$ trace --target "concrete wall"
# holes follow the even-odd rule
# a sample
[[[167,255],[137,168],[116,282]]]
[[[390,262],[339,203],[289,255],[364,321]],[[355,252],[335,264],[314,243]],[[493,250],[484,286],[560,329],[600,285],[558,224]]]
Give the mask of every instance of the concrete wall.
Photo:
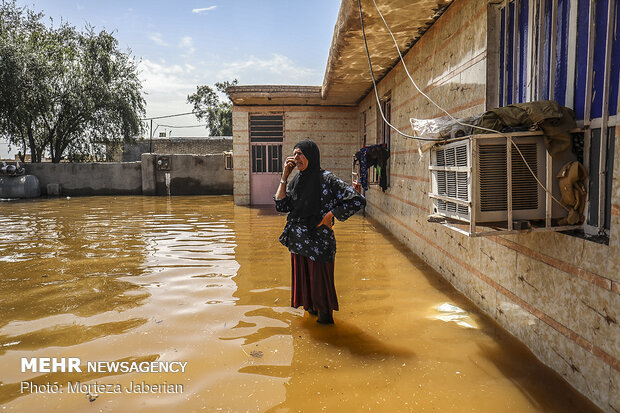
[[[368,204],[366,212],[383,224],[415,253],[422,257],[458,289],[529,347],[540,360],[555,370],[577,389],[607,412],[620,412],[620,184],[620,136],[616,127],[614,175],[610,244],[604,245],[554,232],[478,238],[469,238],[437,224],[428,223],[429,160],[428,154],[421,160],[417,152],[418,143],[393,133],[391,141],[391,187],[384,193],[373,185],[367,193]],[[441,105],[457,116],[477,115],[485,111],[487,3],[481,0],[456,0],[405,57],[408,69],[420,87]],[[415,90],[399,63],[379,84],[380,95],[392,92],[392,118],[399,129],[410,132],[409,117],[432,118],[443,114]],[[368,143],[375,142],[377,135],[377,110],[373,92],[360,103],[359,111],[367,113]]]
[[[232,137],[200,137],[196,138],[154,138],[152,141],[152,153],[179,154],[193,154],[197,155],[220,154],[226,151],[232,151]],[[151,142],[147,140],[131,144],[124,145],[122,150],[117,150],[112,158],[115,161],[129,162],[140,161],[142,153],[151,153]]]
[[[142,193],[141,184],[141,162],[132,162],[130,163],[31,163],[24,164],[27,174],[35,175],[40,181],[42,195],[47,195],[47,184],[61,184],[61,195],[79,196],[86,195],[136,195]]]
[[[188,155],[142,154],[142,186],[144,195],[167,195],[169,190],[170,195],[217,194],[232,194],[233,170],[224,170],[225,163],[223,154],[215,155]],[[165,157],[168,161],[168,168],[160,168],[158,161]],[[165,174],[169,174],[168,179]]]
[[[284,113],[284,130],[283,157],[292,154],[293,147],[298,141],[309,138],[316,142],[321,152],[321,164],[323,168],[332,172],[346,181],[351,182],[352,157],[359,148],[359,116],[356,108],[336,107],[301,106],[269,106],[253,107],[233,106],[233,149],[235,170],[234,175],[234,200],[237,205],[250,205],[250,168],[249,115],[253,113]]]
[[[129,162],[140,161],[142,153],[149,153],[151,144],[147,141],[142,141],[134,144],[127,144],[123,145],[122,152],[120,149],[111,159],[115,161]],[[155,154],[158,151],[154,151]],[[166,153],[171,153],[169,152],[163,152]]]
[[[144,154],[142,162],[106,163],[50,163],[24,164],[27,173],[36,176],[40,181],[42,195],[47,195],[47,184],[60,184],[60,195],[71,196],[102,195],[167,195],[166,172],[170,173],[170,195],[179,195],[232,194],[233,170],[225,170],[224,155],[160,155],[169,157],[170,171],[157,170],[156,162],[159,155],[153,154]]]

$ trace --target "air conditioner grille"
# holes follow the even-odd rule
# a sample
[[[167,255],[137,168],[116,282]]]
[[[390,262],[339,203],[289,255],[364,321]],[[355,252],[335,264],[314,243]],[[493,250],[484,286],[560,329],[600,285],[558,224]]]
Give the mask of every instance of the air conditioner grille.
[[[502,211],[507,210],[507,159],[506,144],[490,144],[488,145],[481,145],[479,149],[480,159],[479,185],[480,189],[480,208],[481,212]],[[538,209],[538,189],[536,180],[526,166],[517,150],[512,149],[512,204],[513,210]],[[533,172],[537,175],[537,147],[535,143],[517,145]]]
[[[459,199],[467,201],[469,199],[468,196],[468,176],[467,172],[457,172],[456,174],[457,188],[457,196]]]
[[[435,152],[436,156],[436,163],[434,163],[438,166],[445,166],[444,150],[442,149],[443,150],[438,150]]]
[[[455,166],[456,162],[455,161],[455,149],[454,147],[450,147],[445,149],[445,156],[446,160],[445,161],[447,166]]]
[[[513,148],[512,153],[512,202],[514,210],[538,209],[538,185],[534,177],[527,167],[529,165],[533,173],[538,175],[537,146],[534,142],[529,144],[518,144],[517,146],[527,162],[527,166],[524,162],[523,159],[517,150]]]
[[[438,171],[436,172],[437,180],[437,190],[438,194],[446,196],[445,195],[447,194],[446,187],[446,171]]]
[[[457,198],[457,185],[456,172],[452,171],[447,171],[446,173],[447,185],[447,189],[446,196],[453,198]]]
[[[457,199],[465,201],[469,201],[469,189],[468,185],[470,181],[468,172],[460,172],[449,170],[436,170],[433,172],[435,180],[436,186],[434,190],[437,194],[447,198]],[[469,159],[468,146],[467,143],[439,149],[434,152],[434,166],[450,168],[455,167],[469,167]],[[446,200],[435,199],[433,202],[435,210],[441,213],[446,213],[451,216],[459,216],[467,219],[470,215],[469,206]]]
[[[463,146],[458,146],[454,149],[456,149],[456,166],[462,167],[466,167],[468,166],[467,147],[466,145],[461,145]]]

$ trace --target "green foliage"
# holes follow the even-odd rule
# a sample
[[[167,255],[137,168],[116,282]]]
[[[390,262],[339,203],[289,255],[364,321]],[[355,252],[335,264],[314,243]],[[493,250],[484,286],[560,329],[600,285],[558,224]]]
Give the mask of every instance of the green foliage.
[[[64,21],[57,27],[49,27],[40,22],[43,16],[26,8],[19,8],[14,1],[4,1],[0,6],[0,85],[0,134],[9,138],[10,143],[19,147],[23,151],[30,150],[33,162],[39,162],[47,149],[54,163],[65,157],[71,160],[102,160],[105,155],[105,147],[131,141],[144,129],[140,117],[144,115],[144,101],[135,63],[129,55],[119,50],[117,41],[112,34],[105,31],[97,33],[89,26],[82,33]]]
[[[197,92],[188,96],[187,101],[193,105],[193,112],[199,120],[203,120],[207,122],[207,127],[211,136],[232,136],[232,103],[229,101],[224,102],[220,101],[217,92],[209,86],[203,85],[197,87]],[[231,82],[227,81],[215,83],[216,89],[223,94],[227,94],[226,90],[230,86],[237,85],[238,81],[235,79]]]

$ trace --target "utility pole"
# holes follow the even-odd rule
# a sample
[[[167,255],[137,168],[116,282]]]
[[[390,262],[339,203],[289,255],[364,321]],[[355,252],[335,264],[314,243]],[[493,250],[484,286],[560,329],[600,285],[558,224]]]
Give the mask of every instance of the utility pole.
[[[152,143],[153,125],[153,119],[151,119],[150,122],[150,140],[149,153],[153,153],[152,148]]]

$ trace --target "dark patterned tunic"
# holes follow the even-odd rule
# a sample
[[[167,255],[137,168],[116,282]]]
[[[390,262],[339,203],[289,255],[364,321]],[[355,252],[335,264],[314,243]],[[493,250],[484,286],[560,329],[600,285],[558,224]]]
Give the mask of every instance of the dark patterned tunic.
[[[333,262],[336,251],[336,242],[333,231],[324,225],[315,228],[311,228],[299,218],[293,218],[288,220],[283,232],[279,239],[281,243],[294,253],[302,255],[319,262]],[[367,204],[364,197],[349,185],[328,171],[322,171],[321,198],[321,217],[331,211],[339,221],[344,221]],[[297,200],[291,190],[292,180],[287,189],[286,197],[279,200],[274,199],[277,212],[289,212],[293,210]]]

